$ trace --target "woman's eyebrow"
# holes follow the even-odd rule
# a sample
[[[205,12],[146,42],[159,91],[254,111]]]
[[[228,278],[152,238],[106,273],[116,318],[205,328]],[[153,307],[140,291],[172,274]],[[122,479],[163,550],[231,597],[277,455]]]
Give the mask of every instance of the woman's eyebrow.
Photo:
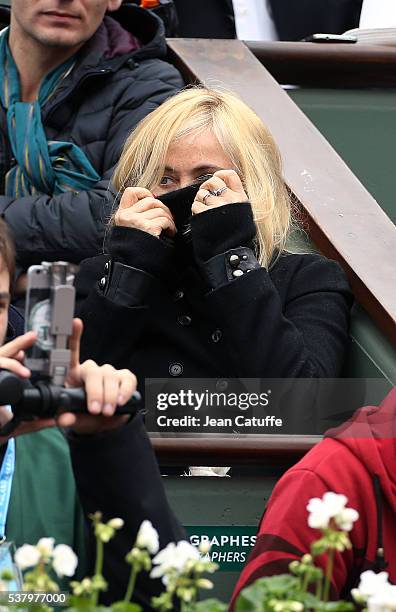
[[[210,164],[202,164],[189,169],[189,171],[194,172],[201,172],[209,170],[209,169],[215,171],[222,170],[223,168],[217,166],[217,165],[212,164],[208,163]],[[168,172],[170,173],[175,172],[178,170],[172,167],[167,166],[164,168],[164,172]]]

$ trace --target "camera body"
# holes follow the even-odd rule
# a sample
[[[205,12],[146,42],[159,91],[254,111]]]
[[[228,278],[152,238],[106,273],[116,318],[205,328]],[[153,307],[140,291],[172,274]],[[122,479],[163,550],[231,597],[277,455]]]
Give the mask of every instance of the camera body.
[[[31,369],[34,379],[46,380],[55,385],[62,386],[67,376],[70,364],[70,351],[68,347],[68,341],[72,331],[75,301],[75,289],[73,285],[76,269],[74,265],[61,261],[56,262],[44,262],[40,265],[30,266],[27,275],[28,280],[27,285],[25,320],[26,331],[35,331],[38,337],[35,345],[27,351],[25,363]]]

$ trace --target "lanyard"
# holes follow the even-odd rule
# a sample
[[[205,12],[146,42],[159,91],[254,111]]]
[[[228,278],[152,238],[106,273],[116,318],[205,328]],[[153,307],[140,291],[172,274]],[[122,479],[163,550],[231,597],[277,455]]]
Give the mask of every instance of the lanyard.
[[[0,544],[5,538],[5,530],[8,511],[11,493],[12,484],[15,468],[15,438],[8,439],[7,447],[0,472]]]

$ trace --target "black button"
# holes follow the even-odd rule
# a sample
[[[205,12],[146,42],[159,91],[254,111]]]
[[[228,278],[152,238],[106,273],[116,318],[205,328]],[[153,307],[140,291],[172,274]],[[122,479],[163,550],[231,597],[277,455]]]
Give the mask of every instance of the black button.
[[[178,363],[174,363],[169,365],[169,371],[170,375],[176,377],[181,375],[183,371],[183,367],[182,364]]]
[[[179,315],[177,319],[178,323],[182,326],[187,326],[191,325],[192,321],[192,319],[190,316],[186,315]]]
[[[100,288],[103,289],[105,288],[106,284],[106,277],[102,277],[99,282]]]
[[[106,275],[109,271],[110,267],[110,263],[108,262],[106,262],[104,268]]]
[[[229,261],[230,265],[234,268],[238,267],[239,263],[240,263],[240,259],[238,255],[234,254],[230,256]]]
[[[175,301],[179,301],[180,300],[184,297],[184,293],[183,290],[180,289],[175,292],[174,297]]]
[[[218,343],[220,341],[222,337],[222,333],[220,329],[217,329],[212,333],[211,338],[214,343]]]
[[[220,392],[223,392],[227,390],[228,386],[228,382],[225,380],[217,380],[216,383],[216,390]]]

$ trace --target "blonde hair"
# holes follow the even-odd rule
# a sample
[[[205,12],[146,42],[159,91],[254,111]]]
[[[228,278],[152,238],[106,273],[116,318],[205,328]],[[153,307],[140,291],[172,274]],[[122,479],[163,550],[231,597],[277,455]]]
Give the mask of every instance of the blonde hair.
[[[126,187],[135,186],[145,187],[151,190],[159,185],[164,172],[166,155],[171,144],[189,134],[209,130],[213,131],[223,149],[231,159],[242,181],[252,207],[257,229],[258,255],[261,264],[267,268],[275,253],[286,250],[286,242],[292,225],[291,202],[283,179],[280,154],[272,135],[260,119],[245,103],[232,93],[199,86],[186,88],[166,101],[141,121],[127,139],[113,178],[113,183],[118,193],[123,192]]]

